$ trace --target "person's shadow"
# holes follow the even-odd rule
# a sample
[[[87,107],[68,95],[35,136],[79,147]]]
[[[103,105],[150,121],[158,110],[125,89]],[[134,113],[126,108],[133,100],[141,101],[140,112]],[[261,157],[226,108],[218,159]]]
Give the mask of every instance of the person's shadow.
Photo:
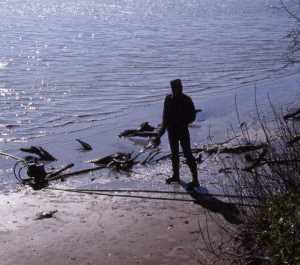
[[[191,197],[195,199],[195,203],[200,205],[213,212],[221,214],[225,219],[226,220],[232,224],[236,224],[237,225],[242,223],[241,219],[240,218],[240,212],[236,205],[233,203],[227,203],[217,199],[213,195],[209,194],[209,192],[206,188],[202,187],[196,188],[192,188],[188,187],[187,183],[183,181],[181,181],[181,185],[191,196]]]

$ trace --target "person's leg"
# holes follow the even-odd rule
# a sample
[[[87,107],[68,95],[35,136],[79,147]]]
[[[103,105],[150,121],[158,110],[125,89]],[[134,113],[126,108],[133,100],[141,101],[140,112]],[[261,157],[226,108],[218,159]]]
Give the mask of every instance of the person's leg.
[[[193,181],[192,180],[192,185],[195,186],[199,186],[198,176],[197,165],[196,161],[192,153],[190,142],[190,136],[188,128],[182,130],[180,137],[180,141],[182,149],[183,152],[186,159],[191,172]]]
[[[172,182],[179,182],[180,179],[179,174],[179,141],[175,130],[168,130],[169,146],[170,144],[171,153],[171,157],[173,172],[173,176],[166,181],[168,184]]]

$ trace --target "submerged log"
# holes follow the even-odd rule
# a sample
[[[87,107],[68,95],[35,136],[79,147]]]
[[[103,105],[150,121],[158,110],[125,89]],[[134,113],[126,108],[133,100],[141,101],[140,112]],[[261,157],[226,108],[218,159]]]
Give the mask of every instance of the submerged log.
[[[119,137],[156,137],[157,135],[157,133],[155,132],[142,132],[135,130],[126,130],[120,134]]]
[[[119,137],[136,137],[134,136],[143,137],[153,137],[157,136],[157,133],[155,131],[156,128],[152,126],[147,122],[145,122],[141,124],[137,129],[133,129],[125,130],[119,134]]]

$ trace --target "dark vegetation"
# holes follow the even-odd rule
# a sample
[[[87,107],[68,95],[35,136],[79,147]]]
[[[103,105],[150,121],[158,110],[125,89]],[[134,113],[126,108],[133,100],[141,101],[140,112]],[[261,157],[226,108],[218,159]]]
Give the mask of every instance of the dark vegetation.
[[[270,103],[274,118],[272,122],[266,122],[256,104],[259,127],[254,134],[248,127],[246,123],[240,121],[240,132],[237,139],[242,144],[260,147],[255,150],[242,150],[238,155],[233,153],[229,156],[218,153],[219,160],[221,167],[220,172],[225,174],[226,179],[240,196],[240,204],[250,201],[243,198],[255,198],[256,207],[240,208],[242,224],[235,226],[230,225],[207,212],[207,219],[215,223],[219,229],[219,237],[213,240],[209,229],[209,222],[203,225],[199,223],[200,239],[206,242],[206,249],[200,249],[201,257],[198,261],[202,264],[212,264],[275,265],[300,265],[300,127],[300,108],[294,109],[286,113],[280,112]],[[288,1],[280,0],[281,6],[289,16],[293,18],[296,26],[287,36],[290,41],[288,53],[288,64],[296,64],[300,62],[300,0]]]
[[[267,123],[262,117],[261,112],[257,109],[258,122],[259,126],[254,132],[247,128],[247,124],[241,122],[240,133],[233,138],[242,148],[237,152],[227,152],[225,156],[222,151],[227,149],[220,146],[218,154],[220,169],[229,184],[240,197],[238,201],[235,200],[236,205],[249,205],[248,207],[240,207],[242,225],[234,226],[224,223],[208,213],[212,221],[216,223],[220,231],[220,238],[216,241],[212,241],[208,227],[198,225],[202,240],[207,243],[207,247],[203,251],[212,255],[218,260],[222,260],[222,265],[226,259],[226,264],[269,265],[279,265],[283,264],[300,265],[300,131],[300,109],[296,109],[284,115],[277,112],[270,102],[273,112],[273,121]],[[206,260],[203,264],[213,263]],[[253,206],[248,204],[250,199]],[[246,150],[246,146],[252,147]]]
[[[290,45],[288,51],[288,59],[289,63],[294,64],[300,63],[300,31],[299,27],[300,21],[300,1],[298,0],[289,1],[285,0],[280,0],[281,6],[290,17],[295,21],[297,26],[291,30],[287,36],[288,37],[290,41]]]

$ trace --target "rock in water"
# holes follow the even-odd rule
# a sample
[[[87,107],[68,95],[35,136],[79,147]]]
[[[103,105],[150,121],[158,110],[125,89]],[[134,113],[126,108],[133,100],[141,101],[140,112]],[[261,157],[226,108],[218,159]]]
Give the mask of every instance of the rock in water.
[[[91,145],[79,139],[76,139],[76,141],[80,143],[83,149],[83,150],[88,151],[92,150],[92,149]]]

